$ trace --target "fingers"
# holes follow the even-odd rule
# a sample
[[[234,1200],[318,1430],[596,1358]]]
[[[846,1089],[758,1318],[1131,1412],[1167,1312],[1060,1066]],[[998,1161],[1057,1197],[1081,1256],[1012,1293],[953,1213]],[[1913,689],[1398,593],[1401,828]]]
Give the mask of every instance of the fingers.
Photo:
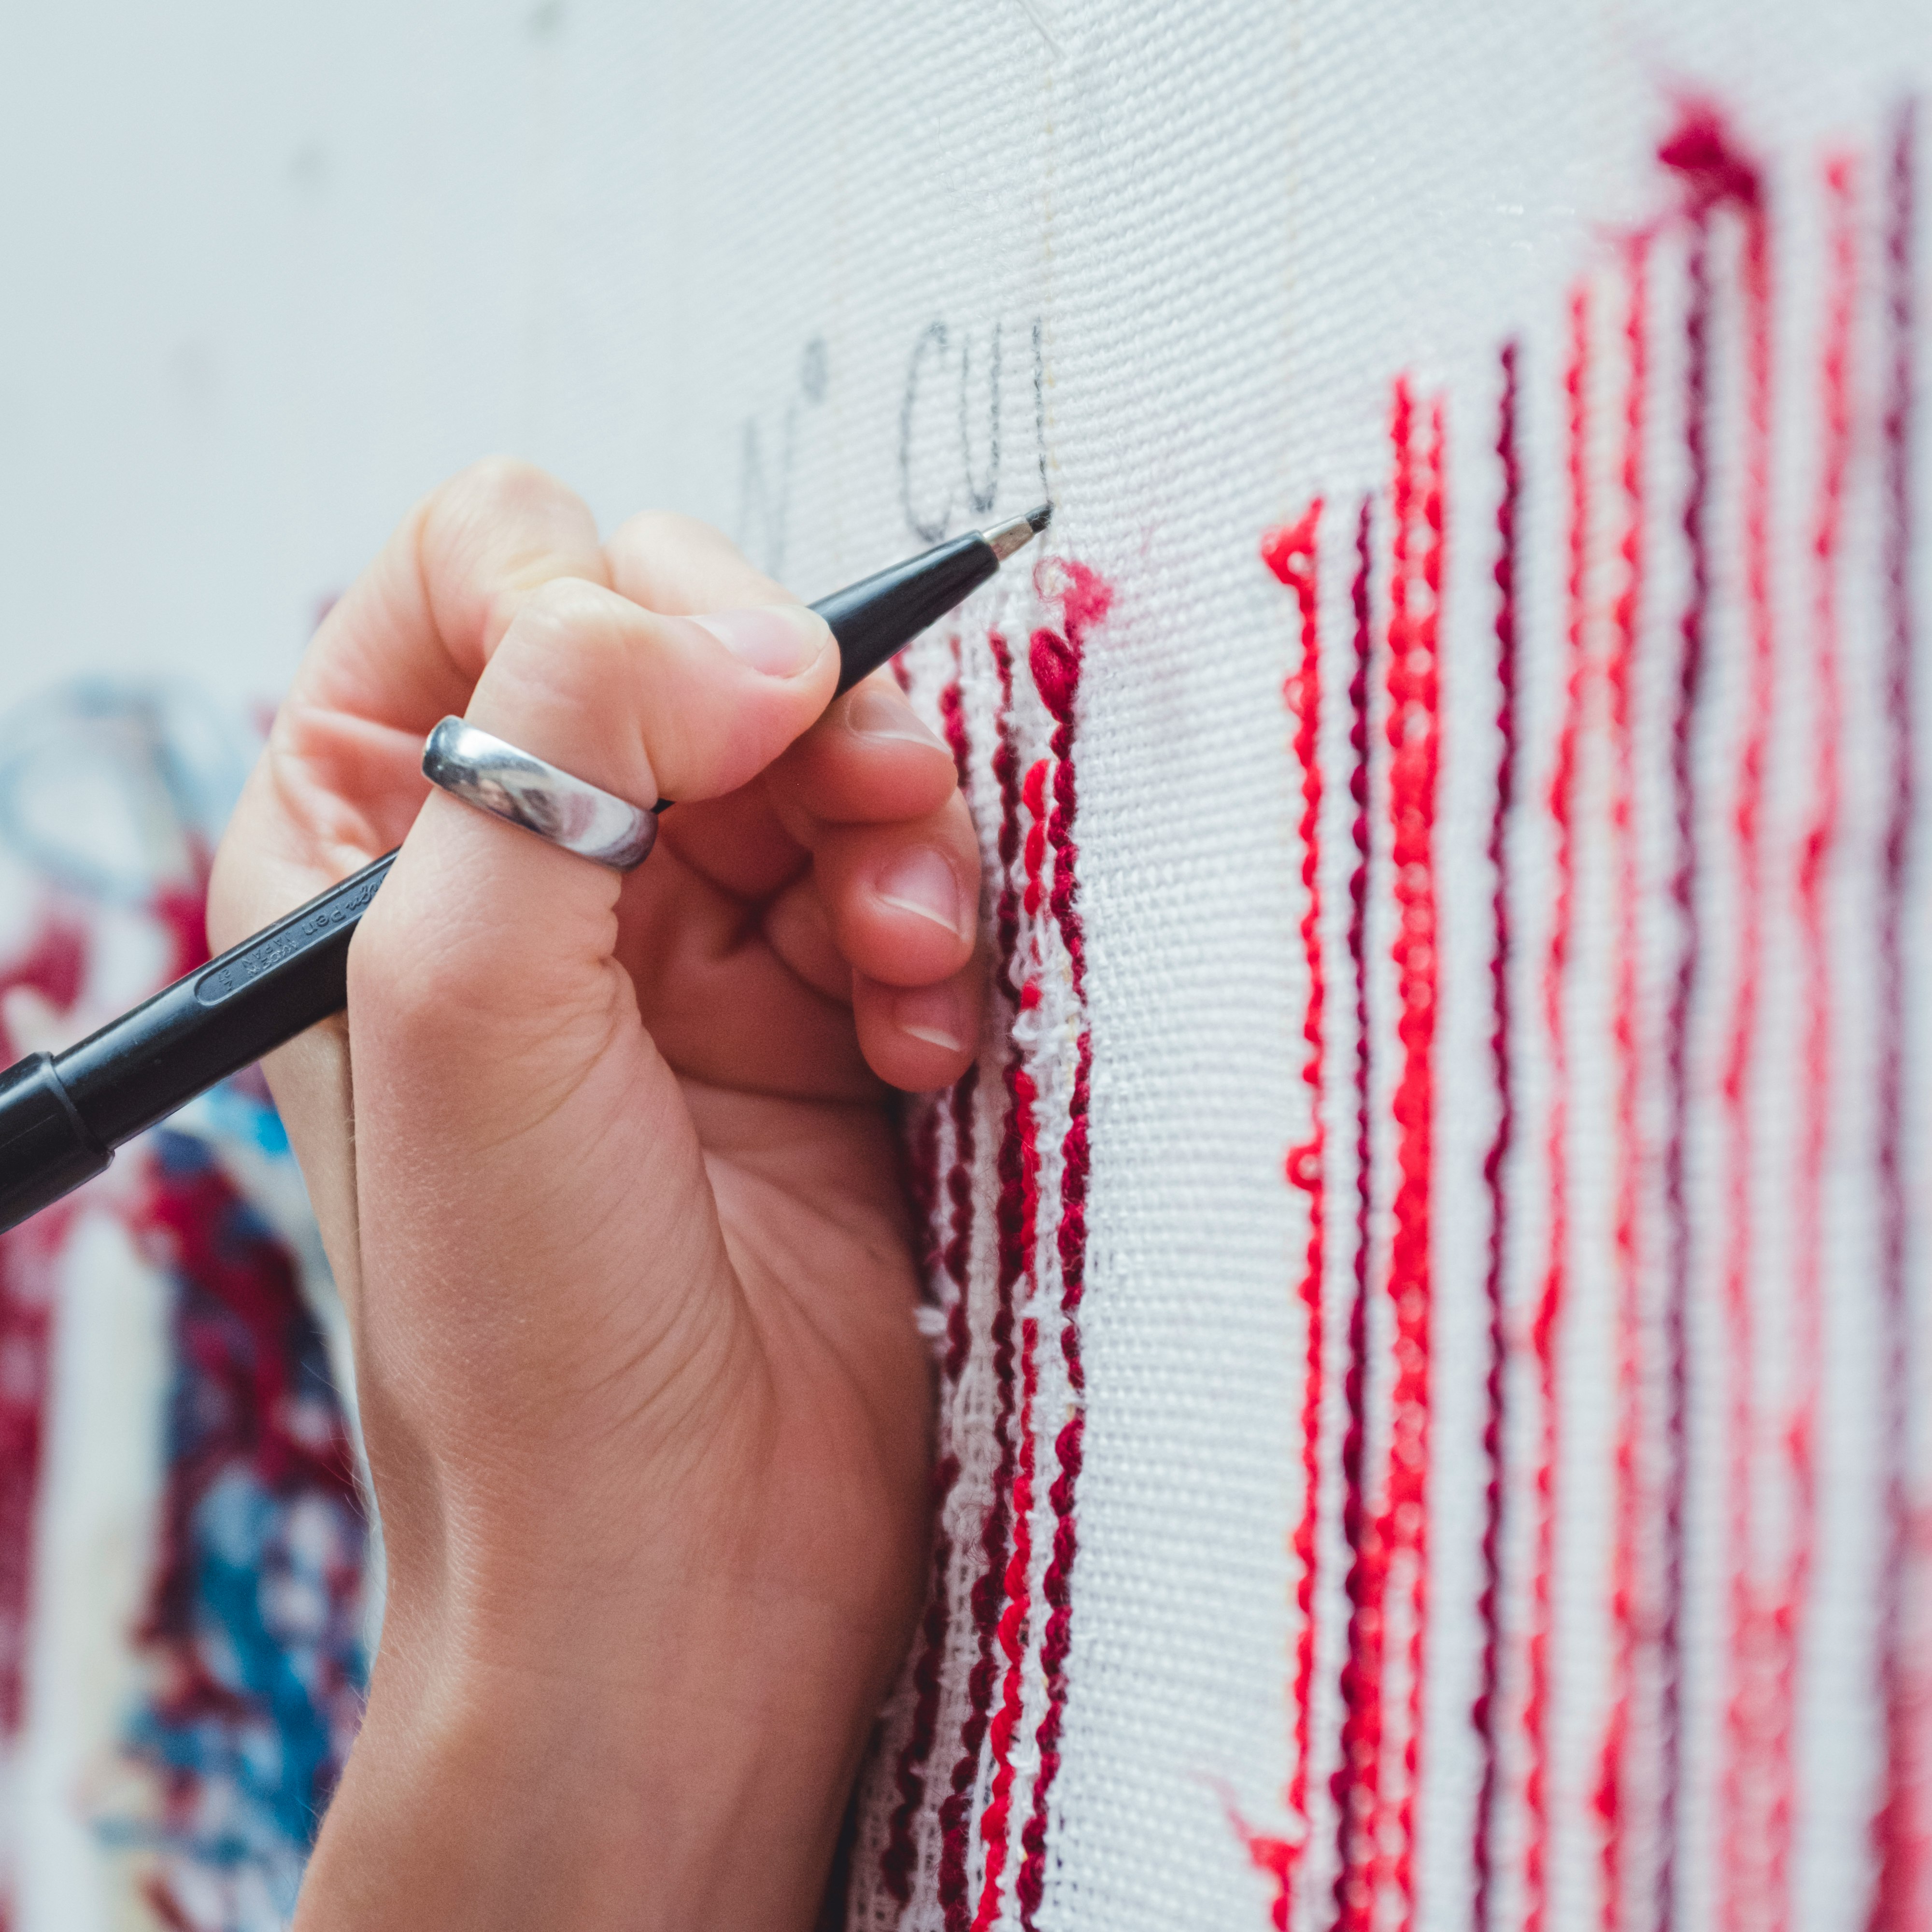
[[[891,986],[855,973],[853,991],[854,1011],[860,1048],[873,1070],[890,1084],[913,1092],[949,1084],[962,1076],[976,1052],[983,986],[982,961],[976,955],[960,971],[938,982],[911,988]]]
[[[587,780],[634,800],[718,798],[748,783],[820,715],[836,681],[836,647],[824,621],[794,604],[731,609],[700,618],[662,615],[640,608],[612,589],[568,578],[545,585],[526,602],[479,677],[466,713],[470,721]]]
[[[868,678],[834,702],[814,728],[799,740],[767,774],[767,784],[778,806],[822,820],[848,823],[912,818],[938,810],[956,788],[957,773],[952,754],[918,716],[890,676],[882,672]]]

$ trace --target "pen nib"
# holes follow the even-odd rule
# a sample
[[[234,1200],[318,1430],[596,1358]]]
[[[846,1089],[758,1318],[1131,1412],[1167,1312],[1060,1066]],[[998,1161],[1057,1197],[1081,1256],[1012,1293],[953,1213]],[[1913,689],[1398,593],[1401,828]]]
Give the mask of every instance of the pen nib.
[[[1029,513],[1006,520],[979,533],[998,558],[1003,562],[1047,527],[1052,514],[1051,504],[1043,504]]]

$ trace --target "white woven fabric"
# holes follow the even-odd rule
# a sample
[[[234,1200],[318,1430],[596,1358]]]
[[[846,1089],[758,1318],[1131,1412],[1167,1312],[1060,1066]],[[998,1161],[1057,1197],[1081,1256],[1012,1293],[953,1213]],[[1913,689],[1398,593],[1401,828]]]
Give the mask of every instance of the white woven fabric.
[[[970,10],[604,1],[508,10],[349,8],[301,58],[254,40],[230,58],[260,83],[246,121],[272,198],[183,160],[166,178],[227,209],[227,307],[205,316],[172,284],[162,333],[128,318],[105,368],[37,316],[0,322],[60,406],[26,412],[7,512],[22,640],[124,664],[139,649],[272,693],[317,601],[441,472],[509,444],[559,470],[613,519],[645,502],[712,516],[804,596],[1044,494],[1057,514],[1036,583],[1016,569],[910,654],[909,685],[934,724],[952,724],[982,839],[995,934],[1001,890],[1018,898],[1012,969],[975,1086],[908,1122],[933,1196],[934,1301],[963,1344],[940,1384],[946,1540],[908,1677],[883,1716],[850,1846],[848,1923],[910,1932],[1334,1924],[1345,1837],[1331,1780],[1351,1700],[1386,1716],[1382,1855],[1346,1852],[1364,1890],[1353,1924],[1478,1924],[1478,1817],[1489,1807],[1484,1923],[1900,1927],[1923,1921],[1932,1773],[1922,1553],[1889,1638],[1889,1468],[1917,1472],[1929,1446],[1900,1443],[1883,1285],[1886,1056],[1904,1053],[1912,1388],[1925,1388],[1924,968],[1928,938],[1922,775],[1905,932],[1903,1046],[1882,982],[1896,697],[1888,685],[1887,282],[1898,114],[1932,69],[1923,10],[1905,0],[1364,8],[1326,0],[991,0]],[[1378,1700],[1346,1681],[1344,1468],[1356,1201],[1348,795],[1357,508],[1372,497],[1370,827],[1366,957],[1372,1197],[1365,1386],[1372,1517],[1398,1430],[1395,1193],[1402,995],[1386,735],[1397,379],[1444,434],[1421,1732],[1407,1728],[1414,1571],[1396,1565]],[[1748,948],[1735,826],[1750,725],[1749,214],[1734,190],[1706,223],[1711,308],[1707,673],[1691,740],[1700,964],[1685,1025],[1690,1378],[1682,1540],[1664,1516],[1669,1478],[1667,1045],[1681,929],[1671,764],[1682,616],[1692,592],[1686,175],[1658,144],[1711,102],[1756,162],[1769,239],[1772,693],[1764,758],[1760,1001],[1748,1056],[1750,1345],[1742,1353],[1724,1271],[1736,1143],[1723,1105],[1737,987]],[[1318,860],[1325,988],[1324,1322],[1306,1816],[1288,1804],[1297,1760],[1308,1195],[1283,1178],[1308,1140],[1301,772],[1282,681],[1300,662],[1292,592],[1263,566],[1262,534],[1320,500]],[[1498,457],[1504,344],[1518,344],[1516,801],[1507,836],[1514,1138],[1502,1168],[1506,1306],[1493,1750],[1474,1721],[1488,1504]],[[1802,848],[1816,805],[1814,521],[1828,457],[1828,160],[1852,159],[1849,450],[1839,555],[1842,799],[1823,873],[1832,1022],[1826,1099],[1807,1087]],[[1748,1546],[1774,1587],[1797,1516],[1781,1420],[1818,1363],[1816,1547],[1797,1629],[1789,1735],[1761,1709],[1730,1582]],[[1614,652],[1632,236],[1652,236],[1627,848],[1606,666]],[[1564,1057],[1545,1000],[1558,938],[1560,776],[1569,685],[1573,291],[1586,290],[1584,519]],[[118,532],[113,572],[82,568],[75,400],[114,399],[85,474],[115,458],[142,513]],[[1025,1113],[1040,1204],[1004,1342],[1000,1154]],[[1084,1296],[1066,1307],[1061,1240],[1082,1038],[1090,1040]],[[1666,1815],[1658,1630],[1671,1549],[1682,1573],[1678,1786]],[[1805,1124],[1822,1105],[1822,1329],[1801,1330]],[[1087,613],[1066,745],[1032,672],[1033,636]],[[137,50],[116,50],[106,99],[126,125],[163,126]],[[1624,1686],[1630,1738],[1613,1831],[1599,1808],[1603,1751]],[[1634,1060],[1616,1039],[1619,907],[1637,938]],[[1033,1456],[1023,1562],[986,1518]],[[1620,1271],[1618,1150],[1636,1145],[1634,1274]],[[1620,1662],[1616,1557],[1629,1496],[1635,1632]],[[1534,1318],[1568,1207],[1544,1401]],[[1932,124],[1921,122],[1913,217],[1922,316]],[[1533,1717],[1537,1577],[1547,1576],[1546,1700]],[[1537,1522],[1546,1414],[1556,1500],[1546,1566]],[[1054,1564],[1069,1594],[1063,1681],[1048,1657]],[[64,259],[50,230],[21,272],[37,286]],[[1751,1366],[1758,1408],[1741,1438],[1729,1406]],[[1922,530],[1932,434],[1911,442]],[[1043,1780],[1041,1727],[1058,1711],[1057,1768]]]

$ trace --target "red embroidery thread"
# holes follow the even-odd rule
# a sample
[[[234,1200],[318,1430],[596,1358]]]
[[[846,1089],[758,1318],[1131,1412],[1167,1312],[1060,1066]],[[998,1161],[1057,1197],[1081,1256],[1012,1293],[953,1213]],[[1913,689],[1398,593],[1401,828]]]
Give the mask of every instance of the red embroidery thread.
[[[1320,1441],[1324,1387],[1323,1290],[1325,1221],[1324,1094],[1324,976],[1321,931],[1320,828],[1322,784],[1318,744],[1321,688],[1318,542],[1322,502],[1317,498],[1297,523],[1270,532],[1262,545],[1262,561],[1296,598],[1299,620],[1300,661],[1283,686],[1285,701],[1295,724],[1292,745],[1301,773],[1300,874],[1305,898],[1299,929],[1310,983],[1303,1030],[1306,1050],[1302,1077],[1310,1096],[1311,1134],[1286,1156],[1286,1180],[1308,1197],[1309,1225],[1298,1296],[1304,1308],[1306,1340],[1300,1426],[1304,1492],[1300,1514],[1292,1535],[1298,1624],[1291,1694],[1294,1758],[1286,1797],[1286,1810],[1299,1831],[1292,1841],[1246,1834],[1250,1857],[1275,1881],[1271,1922],[1278,1932],[1287,1932],[1295,1872],[1306,1835],[1315,1650],[1315,1605],[1320,1502]]]
[[[1558,1434],[1557,1336],[1567,1286],[1568,1240],[1568,1055],[1565,1004],[1575,900],[1572,806],[1578,747],[1589,682],[1586,580],[1588,550],[1588,391],[1591,351],[1588,287],[1578,286],[1570,297],[1569,346],[1565,372],[1568,511],[1564,699],[1548,804],[1556,835],[1555,902],[1542,980],[1543,1015],[1550,1057],[1552,1096],[1546,1136],[1549,1226],[1545,1270],[1533,1319],[1532,1339],[1538,1387],[1539,1442],[1535,1480],[1535,1528],[1523,1722],[1528,1760],[1525,1790],[1525,1932],[1540,1932],[1547,1912],[1546,1860],[1549,1834],[1546,1721]]]
[[[1882,440],[1886,598],[1885,707],[1892,791],[1882,849],[1877,958],[1881,1050],[1876,1111],[1880,1214],[1880,1306],[1884,1336],[1885,1553],[1878,1618],[1878,1689],[1885,1715],[1886,1761],[1882,1796],[1871,1828],[1879,1872],[1869,1922],[1872,1932],[1905,1932],[1913,1922],[1928,1862],[1925,1837],[1916,1812],[1927,1778],[1919,1688],[1912,1682],[1904,1653],[1906,1579],[1914,1557],[1907,1449],[1912,1379],[1908,1275],[1910,1213],[1904,1172],[1904,1084],[1907,1041],[1902,937],[1904,905],[1914,845],[1916,618],[1911,577],[1913,551],[1912,454],[1915,422],[1916,103],[1900,110],[1889,158],[1886,254],[1886,366]]]
[[[1612,893],[1612,1038],[1616,1065],[1614,1254],[1617,1358],[1611,1597],[1611,1706],[1600,1756],[1596,1806],[1600,1826],[1601,1922],[1605,1932],[1620,1932],[1623,1924],[1624,1822],[1638,1626],[1638,1548],[1642,1502],[1639,1463],[1642,1420],[1642,1287],[1640,1204],[1643,1156],[1639,1129],[1640,1064],[1637,1035],[1638,884],[1634,814],[1635,784],[1631,683],[1643,586],[1648,268],[1648,238],[1639,235],[1628,245],[1624,406],[1620,470],[1622,580],[1616,590],[1605,678],[1610,723]]]
[[[1496,605],[1498,762],[1487,852],[1492,879],[1492,916],[1491,1051],[1498,1094],[1497,1117],[1483,1168],[1490,1215],[1485,1288],[1490,1319],[1483,1442],[1489,1470],[1480,1549],[1482,1582],[1477,1607],[1482,1634],[1479,1686],[1471,1718],[1482,1746],[1483,1766],[1474,1826],[1472,1918],[1477,1932],[1489,1932],[1492,1892],[1494,1814],[1499,1780],[1501,1613],[1501,1553],[1505,1476],[1504,1429],[1508,1349],[1505,1262],[1508,1250],[1508,1195],[1504,1180],[1515,1128],[1510,983],[1511,874],[1508,836],[1516,807],[1516,523],[1522,478],[1517,446],[1518,348],[1512,341],[1500,352],[1502,381],[1496,449],[1503,475],[1497,514]]]

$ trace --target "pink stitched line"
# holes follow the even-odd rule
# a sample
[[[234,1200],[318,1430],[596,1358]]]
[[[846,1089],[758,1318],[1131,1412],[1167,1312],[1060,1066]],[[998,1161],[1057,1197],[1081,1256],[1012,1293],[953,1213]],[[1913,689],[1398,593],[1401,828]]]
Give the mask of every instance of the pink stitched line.
[[[1548,1911],[1546,1861],[1549,1834],[1546,1726],[1558,1434],[1557,1337],[1567,1286],[1569,1228],[1568,1135],[1569,1082],[1565,998],[1573,933],[1575,866],[1571,812],[1580,732],[1590,681],[1586,602],[1588,544],[1588,395],[1591,350],[1588,289],[1580,285],[1572,292],[1565,380],[1569,518],[1566,590],[1567,664],[1564,700],[1548,800],[1556,833],[1555,900],[1542,981],[1543,1017],[1550,1046],[1551,1099],[1546,1140],[1550,1206],[1546,1268],[1532,1328],[1539,1397],[1539,1448],[1535,1479],[1536,1520],[1523,1723],[1528,1761],[1526,1781],[1525,1932],[1541,1932]]]
[[[902,1905],[910,1901],[911,1874],[917,1860],[914,1827],[926,1796],[925,1769],[937,1736],[941,1668],[950,1625],[949,1581],[952,1550],[945,1526],[945,1511],[959,1474],[959,1460],[950,1454],[937,1463],[932,1479],[932,1514],[935,1526],[928,1592],[913,1674],[915,1700],[912,1724],[895,1766],[895,1786],[901,1796],[890,1818],[880,1864],[881,1880],[889,1894]],[[947,1389],[956,1386],[970,1338],[968,1297],[973,1218],[974,1118],[978,1066],[970,1065],[951,1091],[950,1112],[954,1130],[953,1153],[941,1200],[934,1177],[921,1220],[936,1257],[955,1286],[949,1320],[949,1346],[942,1372]],[[940,712],[962,788],[970,787],[970,746],[958,670],[960,644],[953,640],[955,674],[940,693]],[[950,1212],[950,1238],[940,1245],[940,1216]],[[938,1106],[928,1114],[936,1142]]]
[[[1812,811],[1799,853],[1796,887],[1802,946],[1803,1009],[1802,1137],[1797,1160],[1792,1370],[1794,1387],[1784,1436],[1792,1491],[1790,1538],[1782,1582],[1767,1620],[1772,1649],[1766,1731],[1768,1766],[1765,1924],[1777,1932],[1791,1924],[1789,1843],[1795,1806],[1794,1734],[1798,1649],[1809,1600],[1816,1526],[1815,1443],[1820,1394],[1823,1264],[1822,1202],[1832,1064],[1832,994],[1825,886],[1838,826],[1840,632],[1838,600],[1845,483],[1850,449],[1850,356],[1858,286],[1856,208],[1852,161],[1841,155],[1828,161],[1824,171],[1830,235],[1827,304],[1820,377],[1823,424],[1822,452],[1813,532]]]
[[[1400,926],[1394,946],[1402,1065],[1392,1107],[1397,1126],[1398,1181],[1393,1215],[1389,1288],[1394,1315],[1396,1367],[1382,1545],[1389,1570],[1401,1562],[1409,1594],[1406,1726],[1402,1743],[1402,1778],[1393,1835],[1378,1829],[1378,1872],[1386,1869],[1396,1903],[1400,1932],[1408,1932],[1414,1919],[1414,1854],[1417,1797],[1420,1782],[1430,1572],[1426,1487],[1430,1420],[1431,1203],[1432,1186],[1433,1054],[1438,976],[1433,833],[1439,751],[1438,660],[1444,530],[1445,408],[1438,398],[1429,407],[1429,437],[1418,504],[1411,506],[1423,540],[1410,577],[1399,592],[1400,631],[1392,615],[1388,671],[1392,865]],[[1411,404],[1400,383],[1396,409],[1406,415]]]
[[[1371,1672],[1370,1580],[1375,1524],[1369,1515],[1363,1466],[1366,1426],[1366,1331],[1372,1177],[1370,1106],[1372,1044],[1369,1021],[1366,917],[1371,842],[1369,728],[1370,703],[1372,497],[1364,496],[1359,506],[1352,599],[1353,620],[1349,783],[1355,863],[1351,874],[1348,946],[1354,988],[1357,1192],[1352,1292],[1347,1333],[1348,1362],[1344,1384],[1346,1418],[1342,1447],[1342,1531],[1350,1560],[1343,1586],[1350,1605],[1347,1655],[1340,1677],[1343,1714],[1339,1761],[1330,1784],[1337,1820],[1337,1870],[1334,1886],[1337,1932],[1365,1923],[1373,1900],[1364,1859],[1370,1849],[1375,1792],[1361,1778],[1361,1741],[1376,1685]]]
[[[1881,1051],[1876,1109],[1880,1228],[1880,1301],[1885,1343],[1882,1438],[1885,1444],[1885,1552],[1878,1618],[1879,1694],[1886,1718],[1886,1762],[1882,1798],[1871,1826],[1879,1874],[1869,1921],[1871,1932],[1908,1932],[1920,1889],[1928,1850],[1915,1810],[1926,1775],[1922,1707],[1904,1657],[1906,1574],[1914,1558],[1907,1462],[1912,1372],[1908,1302],[1909,1205],[1902,1168],[1904,1078],[1907,1042],[1902,943],[1903,908],[1913,848],[1916,614],[1911,580],[1913,544],[1912,456],[1915,415],[1916,102],[1900,110],[1889,158],[1886,210],[1885,400],[1882,429],[1886,600],[1885,709],[1893,794],[1883,841],[1877,952]]]
[[[1750,1198],[1755,1144],[1751,1078],[1756,1051],[1764,928],[1762,835],[1765,764],[1772,715],[1774,664],[1769,560],[1772,393],[1768,237],[1761,199],[1748,202],[1742,269],[1745,344],[1745,444],[1743,466],[1743,563],[1748,640],[1744,725],[1739,748],[1732,830],[1738,876],[1736,954],[1722,1072],[1726,1219],[1723,1276],[1726,1322],[1730,1670],[1720,1800],[1721,1922],[1727,1932],[1739,1932],[1760,1885],[1763,1844],[1750,1808],[1748,1786],[1764,1755],[1762,1676],[1768,1618],[1755,1589],[1751,1495],[1757,1403],[1752,1272],[1756,1246]]]
[[[1050,839],[1054,851],[1053,910],[1072,964],[1075,992],[1084,1001],[1083,934],[1075,902],[1078,884],[1074,748],[1076,707],[1088,631],[1104,620],[1112,602],[1112,587],[1084,565],[1060,562],[1061,630],[1038,629],[1030,639],[1030,664],[1036,687],[1056,722],[1050,746],[1056,764]],[[1032,1932],[1043,1892],[1049,1797],[1060,1759],[1058,1746],[1067,1692],[1065,1665],[1070,1643],[1070,1580],[1078,1546],[1074,1498],[1084,1456],[1084,1409],[1077,1406],[1055,1438],[1058,1474],[1048,1492],[1056,1528],[1041,1593],[1049,1608],[1040,1653],[1047,1698],[1035,1741],[1038,1759],[1031,1812],[1022,1838],[1022,1862],[1015,1886],[1024,1932]],[[1090,1030],[1083,1025],[1078,1040],[1076,1078],[1062,1150],[1060,1216],[1056,1239],[1061,1267],[1061,1342],[1076,1403],[1084,1391],[1084,1370],[1078,1344],[1078,1316],[1084,1296],[1092,1044]]]
[[[1506,1475],[1504,1428],[1508,1337],[1504,1270],[1508,1231],[1505,1172],[1514,1126],[1509,978],[1511,878],[1507,835],[1515,809],[1516,524],[1521,479],[1516,439],[1518,346],[1511,341],[1501,351],[1502,385],[1496,450],[1503,474],[1496,520],[1498,549],[1496,562],[1498,756],[1487,853],[1493,880],[1491,1049],[1498,1092],[1498,1114],[1483,1168],[1490,1213],[1485,1290],[1490,1319],[1483,1442],[1489,1468],[1480,1550],[1482,1581],[1477,1612],[1483,1633],[1478,1691],[1472,1709],[1472,1722],[1482,1743],[1483,1764],[1473,1836],[1473,1923],[1478,1932],[1490,1932],[1492,1897],[1494,1814],[1498,1789],[1501,1636],[1501,1544]]]
[[[1640,1066],[1637,1035],[1638,885],[1634,817],[1635,782],[1630,689],[1643,584],[1644,480],[1647,368],[1648,236],[1639,234],[1628,244],[1628,290],[1624,336],[1627,365],[1620,478],[1622,579],[1616,596],[1605,680],[1610,702],[1613,887],[1612,1034],[1616,1070],[1614,1244],[1617,1334],[1616,1409],[1611,1593],[1612,1642],[1610,1706],[1600,1753],[1595,1807],[1600,1824],[1601,1923],[1605,1932],[1619,1932],[1624,1922],[1624,1823],[1638,1622],[1638,1542],[1642,1511],[1639,1460],[1642,1421],[1640,1191],[1643,1157],[1638,1120]]]
[[[1311,1132],[1286,1156],[1286,1178],[1309,1197],[1309,1229],[1299,1292],[1306,1325],[1301,1417],[1303,1504],[1291,1544],[1296,1564],[1298,1624],[1291,1694],[1295,1759],[1286,1798],[1288,1813],[1300,1828],[1292,1840],[1244,1832],[1250,1859],[1275,1882],[1271,1916],[1276,1932],[1287,1932],[1295,1873],[1307,1836],[1307,1800],[1315,1652],[1315,1599],[1320,1496],[1320,1430],[1324,1386],[1323,1294],[1324,1226],[1324,1023],[1325,985],[1321,934],[1319,823],[1323,784],[1319,758],[1320,646],[1318,614],[1318,534],[1322,502],[1317,498],[1295,524],[1270,532],[1262,542],[1262,560],[1281,583],[1295,594],[1300,622],[1300,659],[1284,684],[1284,699],[1295,724],[1292,746],[1301,773],[1302,811],[1298,827],[1304,900],[1300,930],[1310,984],[1303,1030],[1306,1049],[1303,1076],[1310,1100]]]

